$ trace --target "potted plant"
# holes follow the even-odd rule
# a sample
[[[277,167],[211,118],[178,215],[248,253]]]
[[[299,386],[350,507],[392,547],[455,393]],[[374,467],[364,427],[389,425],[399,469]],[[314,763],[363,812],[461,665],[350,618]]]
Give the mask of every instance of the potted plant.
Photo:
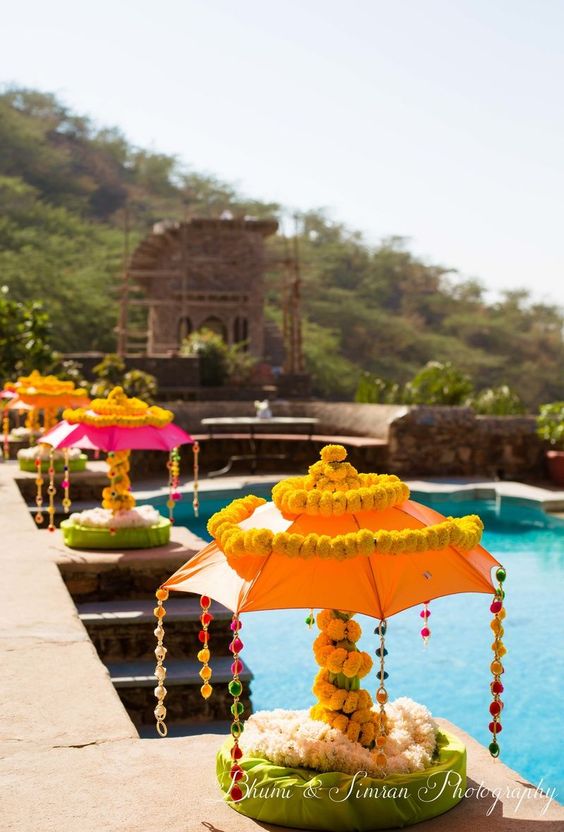
[[[537,420],[537,431],[539,436],[550,444],[551,448],[546,452],[549,475],[552,481],[558,485],[564,485],[564,401],[547,404],[541,406]]]

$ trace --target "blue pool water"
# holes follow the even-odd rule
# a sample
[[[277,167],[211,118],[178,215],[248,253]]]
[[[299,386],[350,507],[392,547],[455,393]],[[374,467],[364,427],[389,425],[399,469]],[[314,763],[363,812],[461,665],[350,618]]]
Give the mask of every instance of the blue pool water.
[[[501,506],[489,501],[451,501],[414,493],[411,497],[447,515],[480,514],[485,524],[484,544],[507,569],[505,641],[508,651],[505,657],[503,731],[499,738],[504,762],[536,784],[557,789],[556,799],[564,800],[564,710],[561,703],[564,672],[564,522],[515,501],[504,501]],[[387,645],[388,690],[392,699],[404,695],[427,705],[433,714],[448,718],[486,745],[489,741],[490,662],[491,658],[490,597],[482,594],[466,594],[439,599],[431,603],[431,640],[425,649],[419,634],[421,623],[418,607],[398,614],[388,622]],[[306,708],[312,704],[311,683],[316,670],[310,646],[317,632],[304,625],[305,612],[292,610],[246,614],[243,627],[244,656],[255,677],[251,687],[254,709],[281,707]],[[204,537],[206,518],[233,498],[233,492],[203,495],[201,519],[195,521],[188,501],[179,504],[178,521]],[[374,621],[364,616],[357,616],[363,628],[362,647],[371,653],[375,646]],[[269,487],[254,488],[254,492],[269,497]],[[366,679],[365,687],[375,689],[374,679]]]

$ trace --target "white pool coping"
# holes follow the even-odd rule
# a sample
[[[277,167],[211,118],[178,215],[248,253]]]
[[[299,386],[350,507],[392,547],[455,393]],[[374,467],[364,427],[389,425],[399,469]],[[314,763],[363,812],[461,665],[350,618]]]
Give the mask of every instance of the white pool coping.
[[[456,499],[506,500],[535,506],[549,513],[564,514],[564,491],[538,485],[532,485],[516,481],[505,481],[476,478],[449,478],[405,479],[410,491]],[[286,472],[281,474],[230,476],[203,479],[198,486],[202,494],[209,492],[233,492],[255,485],[273,484],[289,476]],[[146,482],[144,488],[132,491],[137,500],[146,500],[167,495],[168,489],[162,480]],[[182,493],[191,495],[193,491],[193,482],[181,486],[178,490]]]

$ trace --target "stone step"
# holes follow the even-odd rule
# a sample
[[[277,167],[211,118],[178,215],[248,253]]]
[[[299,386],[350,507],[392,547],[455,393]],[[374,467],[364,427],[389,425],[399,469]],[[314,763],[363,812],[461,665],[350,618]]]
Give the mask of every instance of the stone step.
[[[153,614],[155,600],[134,599],[121,601],[81,603],[77,605],[79,616],[98,652],[105,664],[130,661],[153,660],[156,643],[153,631],[156,625],[156,620]],[[194,659],[201,646],[197,636],[201,628],[199,617],[202,611],[196,596],[170,598],[165,604],[166,614],[164,621],[165,635],[164,642],[171,660]],[[213,655],[229,657],[228,646],[233,636],[229,626],[232,613],[224,607],[214,602],[210,608],[214,618],[210,628],[210,644]]]
[[[127,661],[115,663],[111,662],[106,665],[115,688],[125,688],[148,687],[152,690],[156,684],[154,673],[155,667],[155,661]],[[198,673],[203,665],[195,659],[189,659],[177,660],[168,658],[164,663],[167,671],[165,684],[167,688],[179,685],[186,686],[195,685],[199,687],[204,683]],[[214,674],[209,684],[228,683],[232,678],[231,667],[232,659],[228,656],[211,657],[210,665]],[[241,680],[249,682],[253,679],[250,670],[246,669],[240,675]]]
[[[167,721],[170,725],[200,723],[215,720],[230,720],[230,707],[233,701],[228,689],[228,684],[232,677],[230,667],[232,659],[227,656],[212,656],[211,664],[213,675],[210,681],[213,687],[213,694],[205,701],[200,694],[200,688],[203,682],[199,675],[201,664],[195,660],[166,660],[167,677],[164,683],[168,693],[164,703],[167,709]],[[107,664],[111,679],[122,702],[136,726],[153,724],[154,720],[153,712],[156,702],[154,695],[156,680],[154,676],[155,661],[128,661]],[[251,671],[246,670],[239,675],[244,684],[241,700],[245,708],[245,716],[249,716],[251,709],[249,683],[252,679]]]

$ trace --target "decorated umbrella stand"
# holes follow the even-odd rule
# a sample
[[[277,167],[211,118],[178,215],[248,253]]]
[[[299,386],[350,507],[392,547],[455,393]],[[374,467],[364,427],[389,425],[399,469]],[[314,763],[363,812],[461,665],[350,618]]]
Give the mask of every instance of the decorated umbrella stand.
[[[102,507],[73,514],[61,524],[65,543],[70,547],[92,549],[148,548],[165,544],[169,539],[175,504],[182,496],[178,490],[180,457],[178,446],[192,442],[194,453],[194,511],[198,511],[198,447],[189,434],[172,423],[173,413],[157,406],[150,406],[136,398],[128,398],[121,387],[115,387],[105,399],[94,399],[88,409],[82,408],[65,410],[63,420],[41,439],[42,443],[50,446],[51,456],[55,449],[83,448],[107,451],[109,484],[103,491]],[[136,508],[129,477],[130,450],[145,450],[161,450],[169,452],[168,467],[169,498],[167,502],[169,517],[164,519],[151,505]],[[53,467],[49,466],[49,528],[53,529]],[[65,469],[63,509],[68,512],[70,506],[68,469]],[[37,480],[38,498],[42,502],[41,490],[43,481],[40,475]]]
[[[42,434],[50,430],[57,423],[57,414],[65,408],[83,406],[90,402],[86,390],[75,387],[74,382],[61,380],[53,375],[44,376],[35,370],[28,376],[20,376],[15,383],[7,382],[1,395],[7,399],[3,414],[4,458],[9,458],[9,438],[30,440],[30,447],[19,450],[17,456],[20,469],[24,471],[45,473],[50,465],[48,452],[39,444],[35,444]],[[72,471],[84,470],[86,466],[87,456],[74,449],[66,456],[61,452],[56,452],[51,463],[56,472],[62,472],[66,465]],[[27,412],[25,428],[21,429],[17,428],[10,434],[9,419],[11,411],[19,414]]]
[[[403,826],[441,814],[461,800],[466,780],[466,751],[459,739],[438,727],[425,707],[403,697],[390,703],[387,690],[386,633],[390,616],[421,603],[421,636],[426,643],[431,634],[429,602],[436,597],[465,592],[491,593],[493,644],[490,716],[490,755],[498,757],[502,707],[504,568],[479,545],[483,527],[477,515],[451,519],[410,500],[408,487],[395,476],[359,473],[348,463],[344,447],[329,444],[306,476],[286,479],[274,487],[271,502],[251,496],[238,499],[212,517],[207,526],[214,540],[156,591],[156,712],[157,732],[166,736],[165,603],[171,590],[201,594],[201,694],[206,699],[213,693],[211,598],[233,611],[231,627],[232,676],[228,689],[233,700],[231,734],[217,755],[217,776],[226,800],[238,811],[266,823],[301,828],[349,832]],[[319,670],[312,688],[317,701],[308,712],[275,710],[256,713],[243,722],[242,686],[243,612],[286,608],[308,609],[307,623],[320,629],[312,647]],[[373,657],[356,646],[362,632],[353,614],[362,613],[375,618],[376,691],[374,699],[361,682],[373,669]]]

